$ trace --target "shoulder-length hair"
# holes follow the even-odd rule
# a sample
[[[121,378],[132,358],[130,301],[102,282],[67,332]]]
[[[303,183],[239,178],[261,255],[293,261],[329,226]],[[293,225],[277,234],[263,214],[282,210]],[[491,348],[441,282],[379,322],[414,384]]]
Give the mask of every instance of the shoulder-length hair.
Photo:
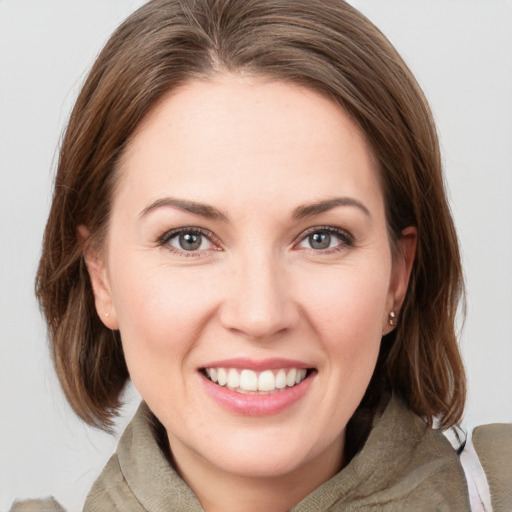
[[[108,429],[120,404],[120,394],[129,376],[118,332],[110,332],[96,314],[91,285],[84,261],[84,245],[77,233],[78,226],[86,225],[91,234],[91,243],[100,244],[107,229],[118,162],[136,127],[163,95],[193,79],[205,80],[218,72],[247,73],[301,85],[329,97],[350,115],[363,131],[378,161],[385,202],[390,243],[393,248],[405,227],[416,226],[418,234],[417,250],[409,287],[395,331],[384,337],[377,366],[363,403],[375,403],[387,388],[401,395],[411,409],[431,423],[436,416],[446,427],[460,420],[465,400],[465,377],[455,333],[455,319],[463,285],[457,237],[445,195],[438,139],[430,110],[423,93],[403,60],[385,37],[368,19],[342,0],[152,0],[130,16],[112,36],[94,64],[74,106],[60,152],[52,205],[44,236],[42,255],[36,281],[37,295],[48,324],[54,363],[65,395],[78,416],[89,424]]]

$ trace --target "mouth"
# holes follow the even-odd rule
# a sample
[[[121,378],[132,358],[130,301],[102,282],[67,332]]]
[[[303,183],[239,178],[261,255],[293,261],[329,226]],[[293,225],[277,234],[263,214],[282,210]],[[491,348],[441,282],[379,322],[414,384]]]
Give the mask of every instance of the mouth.
[[[199,371],[210,381],[219,386],[241,394],[258,395],[265,395],[282,392],[282,391],[296,387],[311,376],[317,371],[313,368],[297,368],[299,367],[264,369],[261,371],[245,368],[216,367],[204,367]]]
[[[244,358],[232,358],[227,360],[210,362],[198,369],[203,381],[205,390],[208,396],[221,407],[238,415],[255,417],[272,416],[294,409],[294,405],[302,401],[305,396],[309,395],[315,376],[318,372],[317,368],[309,367],[301,361],[278,358],[259,360]]]

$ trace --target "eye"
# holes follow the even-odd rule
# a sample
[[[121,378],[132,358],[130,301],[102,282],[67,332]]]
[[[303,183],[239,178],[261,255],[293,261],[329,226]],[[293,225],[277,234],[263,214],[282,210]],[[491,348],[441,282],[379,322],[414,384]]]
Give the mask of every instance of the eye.
[[[212,235],[199,228],[181,228],[179,229],[171,230],[160,237],[159,241],[159,245],[166,246],[173,252],[198,253],[210,250],[216,250],[216,246],[210,239]]]
[[[316,227],[309,230],[301,236],[301,237],[298,247],[318,251],[324,251],[329,252],[330,249],[336,250],[340,250],[349,246],[353,245],[353,238],[345,231],[338,228],[330,227]]]

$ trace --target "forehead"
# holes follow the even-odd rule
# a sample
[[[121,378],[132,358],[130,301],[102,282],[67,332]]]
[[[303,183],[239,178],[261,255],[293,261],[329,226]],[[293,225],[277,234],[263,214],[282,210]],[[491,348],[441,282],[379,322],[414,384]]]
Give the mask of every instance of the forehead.
[[[307,202],[329,195],[346,194],[381,196],[375,161],[364,136],[359,128],[339,106],[324,96],[309,89],[292,84],[265,80],[259,78],[222,75],[207,81],[192,81],[166,95],[150,112],[135,131],[121,162],[120,189],[137,190],[157,200],[156,195],[166,193],[207,202],[226,199],[230,192],[232,201],[241,196],[261,197],[276,192],[276,200],[283,191],[283,183],[293,184],[286,194],[296,202]]]

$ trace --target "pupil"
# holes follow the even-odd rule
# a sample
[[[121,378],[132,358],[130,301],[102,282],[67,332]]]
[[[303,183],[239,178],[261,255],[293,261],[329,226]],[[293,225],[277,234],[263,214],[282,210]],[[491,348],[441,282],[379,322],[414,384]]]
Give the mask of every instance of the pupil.
[[[189,233],[179,235],[179,243],[181,248],[187,251],[195,250],[199,248],[201,244],[201,235]]]
[[[325,233],[314,233],[309,236],[310,246],[315,249],[325,249],[329,247],[331,239],[330,235]]]

